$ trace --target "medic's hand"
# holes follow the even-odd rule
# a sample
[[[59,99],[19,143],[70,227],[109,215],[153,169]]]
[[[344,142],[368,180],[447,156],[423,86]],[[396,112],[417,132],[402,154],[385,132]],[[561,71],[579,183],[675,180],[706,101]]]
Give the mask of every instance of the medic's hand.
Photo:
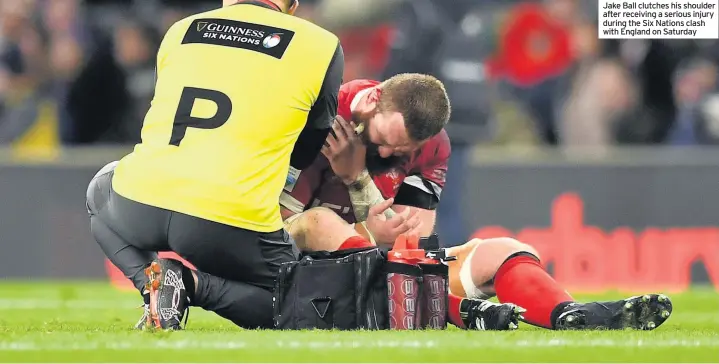
[[[344,183],[348,185],[356,181],[360,173],[364,170],[365,166],[366,147],[355,133],[353,124],[344,120],[341,116],[337,116],[333,124],[333,132],[328,135],[324,146],[321,151],[328,160],[333,171]]]
[[[379,245],[392,245],[400,234],[415,235],[420,235],[421,221],[418,211],[411,209],[406,209],[402,212],[395,215],[389,219],[385,217],[384,211],[390,208],[394,204],[394,199],[388,199],[381,203],[370,208],[368,218],[366,222],[367,228]]]

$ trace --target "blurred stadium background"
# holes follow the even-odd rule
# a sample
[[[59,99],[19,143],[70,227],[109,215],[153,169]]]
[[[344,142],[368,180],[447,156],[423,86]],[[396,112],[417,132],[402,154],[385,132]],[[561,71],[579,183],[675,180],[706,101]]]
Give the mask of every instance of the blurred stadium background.
[[[514,236],[537,247],[554,278],[582,299],[619,299],[619,291],[659,291],[672,294],[676,310],[668,323],[653,333],[559,333],[537,330],[523,324],[518,333],[467,333],[455,330],[444,333],[310,333],[242,332],[211,314],[194,310],[188,331],[171,335],[139,336],[129,327],[140,314],[136,294],[115,289],[127,282],[107,261],[90,235],[84,201],[87,182],[101,166],[126,154],[139,139],[139,129],[153,93],[154,55],[164,32],[173,22],[189,14],[219,6],[220,0],[1,0],[0,11],[0,361],[148,361],[148,353],[163,353],[150,361],[253,361],[571,361],[715,362],[719,355],[719,223],[719,92],[718,86],[719,41],[598,41],[595,0],[301,0],[300,15],[337,32],[346,52],[346,79],[386,77],[403,71],[435,74],[445,82],[453,102],[454,114],[449,130],[454,149],[437,227],[445,245],[459,244],[471,237]]]
[[[302,0],[299,15],[332,29],[342,38],[347,60],[345,79],[382,78],[401,72],[428,72],[444,80],[453,100],[454,116],[449,131],[454,145],[447,185],[439,213],[439,229],[444,245],[460,244],[472,236],[512,235],[537,246],[555,277],[570,289],[582,292],[659,289],[670,292],[686,291],[692,284],[719,287],[719,144],[719,41],[601,41],[596,34],[596,2],[592,0],[515,1],[511,0]],[[186,15],[219,6],[220,1],[172,0],[3,0],[0,4],[0,264],[0,279],[106,279],[114,274],[89,232],[83,197],[88,180],[102,165],[127,153],[138,140],[141,123],[152,96],[155,52],[166,28]]]

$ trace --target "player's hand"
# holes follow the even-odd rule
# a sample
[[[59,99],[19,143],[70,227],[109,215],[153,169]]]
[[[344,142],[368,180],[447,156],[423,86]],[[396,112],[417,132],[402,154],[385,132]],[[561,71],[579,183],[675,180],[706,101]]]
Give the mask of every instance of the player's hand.
[[[368,230],[379,244],[385,245],[394,243],[398,236],[403,234],[412,235],[420,235],[421,219],[417,210],[410,209],[406,209],[402,212],[395,215],[389,219],[385,217],[384,211],[390,208],[394,204],[394,199],[389,199],[381,203],[370,208],[368,218],[366,224]]]
[[[365,166],[366,147],[354,132],[355,124],[345,121],[341,116],[337,116],[333,124],[333,132],[328,135],[324,146],[321,151],[323,155],[327,158],[334,173],[346,184],[350,184],[356,181],[360,173],[364,170]]]

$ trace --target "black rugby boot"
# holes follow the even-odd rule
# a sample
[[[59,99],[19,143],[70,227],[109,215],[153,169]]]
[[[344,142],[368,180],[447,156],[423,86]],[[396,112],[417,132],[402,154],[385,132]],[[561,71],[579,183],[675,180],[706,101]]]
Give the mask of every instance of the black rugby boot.
[[[506,304],[495,303],[490,301],[477,299],[462,299],[460,306],[460,314],[467,329],[474,330],[492,330],[496,331],[511,330],[517,329],[519,321],[524,318],[520,315],[526,310],[514,304],[504,303]]]
[[[623,300],[607,302],[577,303],[571,303],[564,307],[555,320],[555,329],[560,330],[621,330],[625,329],[644,330],[652,330],[663,324],[670,316],[672,312],[672,303],[668,296],[661,294],[648,294],[640,296],[634,296]]]

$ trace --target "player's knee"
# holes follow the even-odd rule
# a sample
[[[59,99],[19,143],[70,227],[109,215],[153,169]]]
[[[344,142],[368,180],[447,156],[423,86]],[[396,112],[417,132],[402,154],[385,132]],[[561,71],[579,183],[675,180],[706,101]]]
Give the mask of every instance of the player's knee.
[[[329,219],[334,217],[338,217],[338,215],[332,210],[328,208],[324,207],[314,207],[304,212],[307,216],[312,216],[317,219],[319,220],[323,220]]]
[[[538,252],[532,246],[512,238],[504,237],[475,241],[469,241],[474,245],[463,265],[461,272],[466,292],[475,287],[480,291],[487,295],[493,295],[494,291],[491,283],[496,273],[505,261],[511,257],[518,254],[525,253],[529,254],[539,259]]]
[[[315,207],[303,212],[295,217],[285,220],[285,228],[294,239],[300,248],[305,249],[308,242],[315,240],[320,235],[324,232],[331,231],[337,227],[333,223],[333,219],[340,219],[338,215],[328,208],[320,207]]]
[[[503,238],[489,239],[489,243],[497,245],[496,250],[504,252],[499,256],[505,255],[502,260],[503,262],[510,257],[517,254],[524,253],[530,254],[538,259],[540,258],[537,250],[532,246],[528,244],[522,242],[513,238],[505,237],[501,237]]]
[[[318,234],[324,231],[329,231],[326,229],[331,229],[336,228],[338,224],[345,223],[333,210],[323,207],[315,207],[303,212],[301,224],[303,230],[306,235]]]
[[[520,247],[519,252],[526,253],[530,254],[539,260],[540,258],[539,252],[532,246],[528,244],[520,242],[519,241]]]

